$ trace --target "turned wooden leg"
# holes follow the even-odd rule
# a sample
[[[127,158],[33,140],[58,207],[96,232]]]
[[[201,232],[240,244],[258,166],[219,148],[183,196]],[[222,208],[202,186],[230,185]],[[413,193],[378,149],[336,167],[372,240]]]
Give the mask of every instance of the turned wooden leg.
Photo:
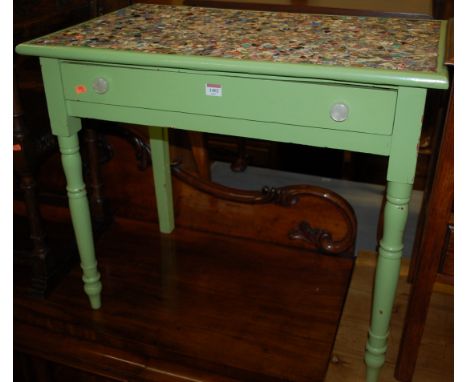
[[[63,91],[61,75],[60,60],[42,57],[40,60],[52,133],[58,137],[59,148],[61,153],[62,163],[67,183],[67,191],[71,216],[83,272],[84,290],[88,296],[92,309],[98,309],[101,305],[101,291],[102,287],[95,257],[94,246],[90,213],[82,171],[82,165],[79,147],[78,133],[81,129],[81,119],[68,116]]]
[[[417,150],[425,104],[426,90],[415,88],[401,88],[398,93],[397,110],[387,172],[386,202],[384,210],[382,239],[380,241],[379,254],[376,271],[371,321],[365,355],[365,361],[367,365],[367,382],[377,382],[380,370],[384,363],[391,316],[394,299],[399,278],[400,265],[403,247],[403,236],[408,214],[408,206],[410,199],[416,166],[418,150]]]
[[[412,184],[388,182],[384,215],[384,223],[383,236],[380,242],[379,254],[376,273],[371,322],[366,350],[365,359],[367,366],[367,382],[374,382],[378,381],[380,370],[384,363],[393,304],[399,278],[400,265],[403,247],[403,234],[407,219],[409,202],[412,188]]]
[[[170,163],[168,133],[167,128],[150,127],[149,131],[151,152],[152,164],[155,188],[160,230],[163,233],[170,233],[174,228],[174,219],[172,193],[172,185]]]
[[[83,181],[81,158],[79,151],[79,143],[77,133],[70,136],[59,136],[58,141],[62,159],[62,163],[67,182],[67,191],[72,222],[76,238],[81,261],[81,265],[83,272],[84,289],[89,298],[92,309],[98,309],[101,305],[101,288],[100,275],[97,269],[97,264],[95,256],[91,220],[85,185]]]

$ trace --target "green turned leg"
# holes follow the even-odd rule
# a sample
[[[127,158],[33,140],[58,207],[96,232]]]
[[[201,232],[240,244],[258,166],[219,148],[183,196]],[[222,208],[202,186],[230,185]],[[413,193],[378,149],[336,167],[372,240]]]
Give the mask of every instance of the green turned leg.
[[[384,213],[384,228],[383,237],[380,243],[379,254],[376,273],[371,323],[366,350],[365,359],[367,366],[367,382],[377,382],[380,370],[384,363],[387,346],[387,340],[394,299],[399,278],[400,263],[403,247],[403,234],[408,214],[408,205],[412,188],[412,184],[389,182],[387,188],[386,203]]]
[[[163,233],[169,233],[173,231],[174,227],[174,216],[173,211],[172,188],[169,149],[168,132],[166,128],[152,127],[149,130],[153,173],[156,195],[160,231]]]
[[[89,298],[92,309],[99,309],[101,305],[101,300],[100,293],[102,288],[100,280],[100,275],[97,269],[97,264],[95,256],[90,213],[86,194],[86,190],[82,175],[81,159],[79,151],[79,143],[77,134],[76,133],[68,137],[58,137],[59,148],[62,155],[62,162],[67,182],[67,191],[72,222],[75,233],[83,271],[84,289]]]

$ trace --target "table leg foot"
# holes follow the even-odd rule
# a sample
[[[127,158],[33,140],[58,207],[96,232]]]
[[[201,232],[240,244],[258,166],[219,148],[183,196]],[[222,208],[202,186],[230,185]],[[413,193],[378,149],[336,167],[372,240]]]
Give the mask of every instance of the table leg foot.
[[[88,296],[90,304],[93,309],[99,309],[101,306],[101,294],[102,286],[100,280],[100,275],[97,269],[97,263],[96,263],[86,266],[82,263],[81,266],[83,270],[83,276],[84,288],[85,292]]]
[[[97,294],[92,295],[88,292],[88,288],[85,287],[85,290],[88,295],[89,301],[92,309],[97,310],[101,308],[101,296],[99,291]]]
[[[372,367],[368,365],[367,367],[366,374],[366,382],[377,382],[379,377],[381,367]]]
[[[384,336],[384,338],[378,338],[369,331],[369,340],[366,347],[365,361],[367,366],[366,373],[366,382],[377,382],[379,378],[380,371],[385,361],[386,344],[386,340],[387,336]],[[384,346],[380,348],[375,348],[370,345],[370,343],[375,343],[379,342],[384,344]]]
[[[67,192],[72,222],[75,234],[81,261],[81,265],[83,272],[84,289],[89,298],[92,308],[97,309],[101,306],[100,295],[102,287],[100,280],[100,275],[97,269],[97,265],[94,248],[91,219],[85,185],[83,181],[81,159],[79,151],[79,143],[77,134],[64,137],[58,137],[59,146],[62,157],[62,162],[67,182]]]

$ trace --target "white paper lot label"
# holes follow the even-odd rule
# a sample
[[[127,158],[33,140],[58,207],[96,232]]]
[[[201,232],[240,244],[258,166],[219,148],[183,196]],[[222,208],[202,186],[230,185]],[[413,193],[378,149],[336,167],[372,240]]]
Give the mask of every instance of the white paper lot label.
[[[206,84],[205,87],[205,94],[208,96],[218,96],[218,97],[222,96],[222,86],[219,84]]]

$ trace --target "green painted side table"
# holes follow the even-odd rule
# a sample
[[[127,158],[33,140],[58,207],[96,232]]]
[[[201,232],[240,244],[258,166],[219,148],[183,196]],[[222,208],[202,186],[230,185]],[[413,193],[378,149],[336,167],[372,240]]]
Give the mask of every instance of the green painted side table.
[[[19,46],[16,52],[40,57],[52,130],[58,138],[67,184],[71,215],[81,258],[84,286],[93,309],[101,308],[101,285],[94,250],[88,203],[82,176],[77,132],[81,129],[80,118],[91,118],[145,125],[149,126],[160,231],[169,234],[174,225],[167,128],[175,128],[371,153],[389,157],[383,239],[380,244],[370,328],[365,357],[368,381],[376,381],[385,358],[389,324],[399,272],[402,243],[417,158],[417,150],[427,88],[447,89],[448,77],[443,64],[446,24],[440,21],[296,14],[137,4]]]

